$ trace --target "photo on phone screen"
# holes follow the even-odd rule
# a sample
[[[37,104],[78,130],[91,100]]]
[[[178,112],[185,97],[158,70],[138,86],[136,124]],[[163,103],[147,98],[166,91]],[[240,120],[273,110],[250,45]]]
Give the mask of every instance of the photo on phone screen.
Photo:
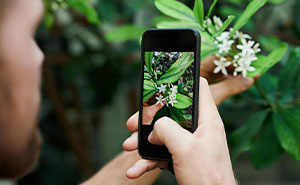
[[[182,127],[188,129],[192,129],[193,96],[194,74],[194,52],[177,52],[147,51],[144,54],[145,59],[144,68],[143,91],[143,125],[150,125],[160,118],[165,116],[169,117]],[[156,113],[154,117],[146,113],[150,110]]]

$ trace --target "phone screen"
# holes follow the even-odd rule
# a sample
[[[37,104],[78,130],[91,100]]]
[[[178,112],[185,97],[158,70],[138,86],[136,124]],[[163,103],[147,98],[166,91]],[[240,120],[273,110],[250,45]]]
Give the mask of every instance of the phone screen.
[[[181,126],[187,129],[192,128],[193,96],[194,74],[194,52],[169,52],[155,51],[153,52],[145,52],[144,76],[143,95],[143,125],[149,125],[154,124],[157,119],[166,116],[172,119]],[[157,112],[153,118],[152,115],[147,115],[150,113]]]
[[[171,156],[166,147],[152,144],[148,141],[148,137],[152,130],[156,121],[163,117],[169,117],[177,124],[193,133],[197,125],[198,99],[200,60],[200,36],[194,30],[186,29],[163,30],[159,29],[155,29],[144,32],[142,44],[141,84],[139,118],[139,139],[138,148],[140,154],[143,158],[161,160],[171,160]]]

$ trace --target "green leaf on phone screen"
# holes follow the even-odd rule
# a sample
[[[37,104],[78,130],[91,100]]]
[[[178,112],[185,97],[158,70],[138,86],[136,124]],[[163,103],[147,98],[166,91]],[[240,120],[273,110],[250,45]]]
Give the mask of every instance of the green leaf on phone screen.
[[[158,91],[155,85],[152,81],[148,80],[144,80],[143,91],[143,102],[147,100],[149,98],[156,92]]]
[[[174,107],[178,109],[185,109],[189,107],[191,104],[192,106],[192,99],[189,97],[185,95],[178,93],[176,95],[176,101],[178,102],[174,103]]]
[[[155,0],[154,5],[155,3],[156,8],[166,15],[167,15],[174,18],[182,20],[186,20],[196,22],[193,11],[188,7],[184,4],[180,2],[173,0]]]
[[[153,73],[152,64],[153,52],[145,52],[145,57],[144,55],[145,59],[145,64],[147,68],[148,72],[152,74]]]
[[[248,21],[254,14],[256,12],[268,1],[266,0],[252,0],[248,5],[244,11],[235,24],[233,28],[233,33],[234,33],[244,26]]]
[[[173,83],[177,81],[184,73],[187,68],[193,63],[194,59],[194,57],[188,52],[184,52],[181,57],[174,63],[171,66],[166,72],[167,73],[163,74],[157,82],[157,85],[165,84],[169,83]]]
[[[178,124],[182,126],[189,127],[187,120],[183,117],[184,113],[183,110],[178,109],[170,107],[169,109],[170,111],[170,115],[171,119],[172,119],[178,123]]]

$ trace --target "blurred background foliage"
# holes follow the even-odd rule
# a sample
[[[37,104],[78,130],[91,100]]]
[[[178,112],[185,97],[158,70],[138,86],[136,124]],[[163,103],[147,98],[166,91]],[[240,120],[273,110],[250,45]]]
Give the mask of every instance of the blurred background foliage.
[[[161,14],[155,7],[153,0],[47,0],[43,0],[46,7],[45,17],[36,34],[36,39],[46,56],[44,64],[42,93],[43,97],[40,118],[40,126],[44,139],[44,143],[39,164],[37,170],[15,183],[23,185],[27,184],[56,185],[78,184],[93,174],[122,150],[122,142],[129,134],[125,125],[127,118],[137,110],[140,55],[139,39],[145,29],[154,27],[158,21],[171,19]],[[242,94],[226,100],[219,108],[222,117],[224,121],[237,178],[244,184],[299,184],[300,156],[299,152],[300,140],[300,113],[299,109],[300,95],[300,0],[268,0],[268,2],[242,29],[245,33],[249,33],[255,40],[260,42],[264,52],[272,51],[279,43],[283,41],[289,44],[289,50],[282,60],[258,80],[259,89],[254,87]],[[240,16],[249,1],[245,0],[220,0],[213,11],[213,15],[219,15],[223,20],[229,15]],[[156,185],[167,184],[176,184],[175,178],[167,172],[157,180]],[[275,122],[284,131],[281,136],[284,141],[280,143],[275,135],[274,128],[269,122]],[[194,0],[180,0],[192,9]],[[206,13],[212,1],[208,0],[203,0]],[[276,104],[280,107],[270,115],[271,107]],[[287,150],[292,156],[282,152]],[[298,147],[288,148],[291,144]],[[287,124],[281,124],[284,120]],[[251,148],[251,152],[245,152]]]

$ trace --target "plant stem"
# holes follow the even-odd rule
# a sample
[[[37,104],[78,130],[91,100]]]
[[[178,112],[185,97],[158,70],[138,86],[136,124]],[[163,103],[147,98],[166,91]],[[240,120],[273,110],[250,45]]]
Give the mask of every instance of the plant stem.
[[[255,83],[256,90],[257,89],[260,94],[271,108],[273,111],[276,107],[271,101],[268,97],[265,92],[262,88],[258,82],[257,80]]]

